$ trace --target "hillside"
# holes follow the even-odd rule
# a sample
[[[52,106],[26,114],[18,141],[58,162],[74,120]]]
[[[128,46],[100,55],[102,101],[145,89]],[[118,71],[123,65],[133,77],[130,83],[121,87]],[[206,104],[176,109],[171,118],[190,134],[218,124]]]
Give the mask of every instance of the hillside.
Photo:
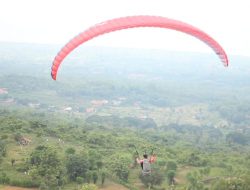
[[[231,185],[240,184],[243,190],[247,190],[249,186],[250,157],[249,153],[250,137],[250,97],[245,95],[250,93],[250,71],[247,65],[249,57],[232,57],[232,66],[226,69],[217,64],[217,57],[207,54],[180,52],[165,52],[161,50],[120,49],[116,48],[92,47],[79,48],[74,54],[67,59],[60,71],[58,81],[53,81],[50,77],[50,66],[57,47],[49,45],[0,43],[0,184],[24,187],[32,187],[44,189],[80,189],[84,183],[95,183],[101,189],[122,188],[135,189],[146,189],[148,185],[152,185],[154,189],[169,189],[173,184],[176,190],[186,188],[195,189],[218,189],[223,190]],[[148,178],[140,177],[140,167],[135,164],[136,150],[142,155],[145,151],[149,154],[153,149],[157,156],[157,162],[152,165],[154,173]]]

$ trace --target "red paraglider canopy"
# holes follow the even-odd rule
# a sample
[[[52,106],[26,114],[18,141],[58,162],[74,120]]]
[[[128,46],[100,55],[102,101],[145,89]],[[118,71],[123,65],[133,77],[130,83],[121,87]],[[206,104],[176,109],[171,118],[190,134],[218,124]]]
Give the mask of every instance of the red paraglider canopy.
[[[95,25],[86,30],[75,37],[66,44],[59,52],[55,58],[51,70],[51,75],[54,80],[56,80],[58,68],[66,56],[77,47],[83,43],[93,38],[103,34],[119,30],[138,27],[154,27],[170,29],[182,32],[193,36],[204,42],[214,50],[221,60],[224,65],[228,67],[228,59],[226,54],[224,50],[219,43],[214,40],[214,39],[204,32],[197,28],[193,26],[186,23],[180,21],[158,16],[131,16],[127,17],[118,18],[106,21]]]

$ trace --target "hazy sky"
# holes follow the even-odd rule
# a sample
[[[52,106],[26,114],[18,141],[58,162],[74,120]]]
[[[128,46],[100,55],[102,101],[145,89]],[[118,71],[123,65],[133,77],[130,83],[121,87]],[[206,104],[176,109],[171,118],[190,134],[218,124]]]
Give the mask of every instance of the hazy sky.
[[[122,16],[137,15],[154,15],[163,16],[183,21],[195,26],[201,29],[210,35],[220,43],[229,54],[233,54],[250,55],[250,0],[66,0],[0,0],[0,41],[43,43],[57,43],[64,44],[81,32],[93,25],[106,20]],[[164,29],[141,28],[121,31],[105,35],[94,39],[85,45],[116,46],[129,47],[162,48],[176,50],[207,51],[212,51],[205,44],[198,40],[185,34]]]

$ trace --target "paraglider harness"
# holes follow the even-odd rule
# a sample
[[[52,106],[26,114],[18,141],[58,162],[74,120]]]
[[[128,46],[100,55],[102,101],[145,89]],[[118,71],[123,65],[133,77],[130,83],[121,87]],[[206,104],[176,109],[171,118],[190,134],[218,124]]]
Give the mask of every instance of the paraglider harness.
[[[143,156],[144,157],[142,162],[140,162],[140,164],[142,171],[142,175],[150,175],[152,170],[151,169],[151,164],[146,151],[145,149]],[[139,153],[136,148],[135,146],[135,150],[137,157],[138,159],[139,157]],[[150,155],[152,155],[150,156],[154,155],[154,149],[156,148],[152,148],[151,151]]]

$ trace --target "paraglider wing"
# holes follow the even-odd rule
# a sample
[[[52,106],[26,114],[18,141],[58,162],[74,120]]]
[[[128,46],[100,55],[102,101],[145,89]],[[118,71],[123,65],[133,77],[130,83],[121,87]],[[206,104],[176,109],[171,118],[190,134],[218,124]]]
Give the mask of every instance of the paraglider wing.
[[[155,16],[130,16],[126,17],[118,18],[106,21],[93,26],[78,35],[68,42],[59,52],[55,58],[51,70],[51,75],[54,80],[56,80],[58,68],[66,56],[77,47],[83,43],[92,39],[93,38],[103,34],[119,30],[138,27],[154,27],[170,29],[182,32],[193,36],[199,39],[204,42],[214,50],[221,60],[224,65],[228,67],[228,60],[227,56],[225,52],[218,42],[217,42],[211,37],[207,34],[199,29],[193,26],[183,22],[163,17]]]

